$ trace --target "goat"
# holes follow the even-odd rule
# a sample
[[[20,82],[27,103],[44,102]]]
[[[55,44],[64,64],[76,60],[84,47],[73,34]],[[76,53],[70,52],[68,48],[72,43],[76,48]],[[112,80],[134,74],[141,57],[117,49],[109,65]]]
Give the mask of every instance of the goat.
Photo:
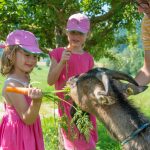
[[[150,150],[150,126],[149,128],[150,123],[147,117],[140,113],[137,108],[128,101],[128,94],[137,94],[143,92],[148,86],[139,86],[134,79],[130,76],[122,72],[112,70],[104,68],[94,68],[88,72],[75,77],[70,78],[66,84],[71,87],[70,96],[75,103],[82,109],[87,112],[95,115],[99,121],[100,119],[111,135],[122,144],[122,149],[127,150]],[[122,80],[127,81],[127,82],[120,81]]]

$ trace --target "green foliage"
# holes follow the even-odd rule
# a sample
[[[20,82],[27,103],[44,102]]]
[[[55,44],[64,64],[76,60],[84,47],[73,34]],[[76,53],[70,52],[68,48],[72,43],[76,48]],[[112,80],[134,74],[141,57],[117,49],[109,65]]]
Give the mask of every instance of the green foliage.
[[[136,75],[140,67],[142,67],[143,61],[143,50],[138,48],[136,48],[133,50],[129,49],[125,50],[125,52],[121,55],[122,57],[122,62],[120,64],[121,68],[120,66],[121,69],[120,70],[127,73],[131,75]]]
[[[93,128],[93,126],[91,122],[90,123],[89,115],[85,112],[83,112],[78,106],[76,109],[76,112],[73,117],[71,121],[72,132],[74,133],[74,124],[75,124],[81,134],[83,134],[87,142],[88,141],[89,141],[90,136],[90,132]]]
[[[114,47],[116,41],[116,37],[114,39],[115,33],[117,33],[120,28],[129,30],[130,31],[135,30],[136,26],[136,22],[138,17],[137,13],[135,11],[135,5],[129,1],[121,1],[115,0],[111,1],[109,0],[105,1],[101,0],[97,1],[88,0],[90,1],[85,0],[81,2],[83,8],[87,13],[87,14],[91,15],[91,19],[93,24],[91,39],[89,39],[87,46],[92,45],[92,50],[89,51],[94,55],[94,56],[96,60],[97,60],[104,56],[107,56],[108,52],[106,51],[110,48]],[[120,37],[123,38],[125,37]]]
[[[138,32],[133,31],[131,32],[124,32],[125,35],[126,33],[126,43],[130,43],[127,45],[125,45],[125,48],[119,51],[117,47],[111,48],[113,49],[108,50],[108,54],[107,55],[111,54],[111,56],[106,56],[102,59],[99,60],[100,63],[103,64],[104,67],[107,67],[115,70],[119,70],[124,72],[133,76],[137,74],[138,71],[143,64],[144,51],[139,44],[142,41],[139,41],[140,35],[140,33]],[[114,57],[111,57],[112,56]]]
[[[68,121],[68,116],[64,114],[63,116],[58,119],[59,124],[61,128],[63,128],[66,132],[67,134],[68,132],[68,123],[69,119]]]
[[[43,0],[18,0],[20,1],[14,0],[3,0],[0,4],[1,9],[0,10],[0,40],[5,40],[7,34],[11,31],[15,29],[25,29],[31,31],[38,37],[41,48],[44,50],[44,48],[53,48],[59,46],[65,46],[67,43],[66,35],[65,31],[67,19],[71,14],[79,12],[83,12],[87,14],[91,20],[91,35],[86,43],[85,49],[87,49],[92,53],[96,60],[98,60],[102,57],[107,55],[109,57],[107,50],[114,46],[116,39],[114,38],[116,33],[120,28],[129,30],[130,31],[135,29],[136,20],[141,18],[137,12],[134,3],[131,2],[131,0],[86,0],[79,1],[77,0],[57,0],[53,1]]]
[[[134,32],[133,32],[129,34],[128,35],[128,40],[129,44],[127,48],[122,52],[124,53],[120,53],[118,57],[123,58],[120,61],[120,70],[125,72],[131,75],[136,75],[136,74],[141,66],[143,65],[143,57],[144,57],[143,53],[144,53],[143,49],[139,48],[137,44],[138,38],[138,33]]]
[[[141,93],[137,95],[132,96],[128,97],[132,100],[131,101],[138,109],[140,111],[150,118],[150,113],[149,109],[150,103],[149,95],[150,91],[150,83],[148,89]]]

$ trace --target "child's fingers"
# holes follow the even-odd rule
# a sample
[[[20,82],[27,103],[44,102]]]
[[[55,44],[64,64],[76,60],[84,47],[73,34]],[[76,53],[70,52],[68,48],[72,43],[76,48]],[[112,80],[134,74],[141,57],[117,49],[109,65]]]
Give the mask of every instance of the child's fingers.
[[[65,50],[62,55],[61,60],[61,61],[65,63],[65,62],[69,60],[71,55],[71,52]]]
[[[66,51],[66,49],[63,54],[63,56],[71,56],[71,52],[70,51]]]
[[[42,90],[37,88],[30,88],[29,91],[28,96],[29,96],[33,99],[37,99],[40,98],[38,99],[42,98]]]

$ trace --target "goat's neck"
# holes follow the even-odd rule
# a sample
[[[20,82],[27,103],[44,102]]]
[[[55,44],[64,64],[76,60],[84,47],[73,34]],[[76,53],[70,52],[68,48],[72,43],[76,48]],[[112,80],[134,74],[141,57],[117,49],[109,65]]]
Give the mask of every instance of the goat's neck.
[[[120,105],[116,103],[117,104],[110,105],[112,106],[107,106],[95,107],[95,113],[98,119],[99,118],[103,122],[110,133],[110,134],[114,136],[117,140],[122,141],[128,136],[136,129],[138,128],[138,126],[136,122],[137,121],[133,119],[132,116],[127,113]]]

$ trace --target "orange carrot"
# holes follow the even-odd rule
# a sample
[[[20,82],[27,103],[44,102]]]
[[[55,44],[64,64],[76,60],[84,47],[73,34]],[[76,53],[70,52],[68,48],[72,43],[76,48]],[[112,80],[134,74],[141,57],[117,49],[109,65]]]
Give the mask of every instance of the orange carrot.
[[[6,86],[6,92],[12,92],[25,95],[28,95],[28,88],[18,87],[12,87],[8,86],[7,88]]]

